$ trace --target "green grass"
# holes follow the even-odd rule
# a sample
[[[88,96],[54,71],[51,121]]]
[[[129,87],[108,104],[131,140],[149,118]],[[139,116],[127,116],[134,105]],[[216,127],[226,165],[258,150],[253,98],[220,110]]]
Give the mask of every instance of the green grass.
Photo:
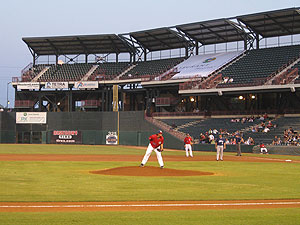
[[[266,163],[232,162],[228,161],[218,162],[214,161],[206,162],[191,162],[187,161],[183,162],[166,162],[166,167],[168,168],[192,170],[214,172],[216,176],[167,177],[145,177],[123,176],[113,176],[90,174],[89,171],[126,166],[137,166],[140,162],[51,162],[3,161],[0,165],[0,201],[119,201],[142,200],[215,200],[246,199],[277,199],[300,198],[300,164],[282,163]],[[146,165],[158,166],[157,162],[150,162]]]
[[[13,225],[34,225],[38,224],[49,225],[64,224],[85,225],[90,224],[113,225],[155,225],[153,224],[163,225],[229,225],[296,225],[300,223],[300,208],[292,208],[288,209],[274,209],[244,210],[194,210],[172,211],[158,211],[136,212],[60,212],[52,213],[48,212],[32,213],[0,213],[0,224]]]
[[[231,200],[254,199],[289,199],[300,198],[300,163],[268,163],[246,162],[234,162],[226,161],[222,162],[206,161],[165,162],[168,168],[215,172],[217,176],[173,177],[144,177],[122,176],[109,176],[92,174],[88,171],[125,166],[136,166],[141,162],[96,162],[12,161],[0,161],[0,201],[97,201],[123,201],[146,200]],[[258,224],[271,225],[289,225],[300,224],[300,208],[288,208],[284,209],[201,210],[163,211],[133,212],[49,212],[0,213],[0,224],[16,225],[29,224],[88,224],[115,225],[156,224],[163,225],[167,224],[174,225],[178,224],[197,225],[207,224],[214,225],[254,225]],[[0,154],[116,154],[120,155],[127,154],[143,156],[146,148],[138,149],[123,146],[47,145],[2,145],[0,147]],[[284,156],[243,154],[247,156],[254,156],[271,158],[294,159],[300,159],[296,156]],[[165,151],[163,155],[184,155],[184,151]],[[215,155],[215,152],[195,152],[194,155]],[[158,166],[157,162],[150,162],[146,165]],[[234,153],[225,153],[225,160],[227,155],[234,155]]]
[[[0,144],[0,154],[115,154],[119,155],[124,154],[143,154],[144,150],[123,146],[122,147],[118,146],[114,146],[84,145],[47,145],[35,144],[37,145],[21,144],[16,145],[14,144]]]

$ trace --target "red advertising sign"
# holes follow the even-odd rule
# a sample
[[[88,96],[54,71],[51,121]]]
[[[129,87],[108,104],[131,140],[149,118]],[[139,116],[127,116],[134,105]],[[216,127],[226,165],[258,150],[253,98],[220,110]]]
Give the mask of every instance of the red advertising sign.
[[[72,131],[67,130],[63,131],[54,131],[52,132],[51,143],[54,144],[81,144],[82,142],[82,138],[81,131]]]

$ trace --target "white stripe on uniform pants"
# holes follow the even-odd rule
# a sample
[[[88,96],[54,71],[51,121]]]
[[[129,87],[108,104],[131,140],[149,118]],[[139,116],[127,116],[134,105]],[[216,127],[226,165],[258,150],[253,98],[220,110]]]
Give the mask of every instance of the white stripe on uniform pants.
[[[164,165],[162,157],[161,152],[160,153],[157,149],[160,147],[156,148],[153,148],[151,144],[149,144],[143,159],[142,162],[142,163],[144,166],[147,162],[153,150],[155,151],[157,158],[158,161],[160,166],[163,167]]]
[[[223,160],[223,150],[225,148],[221,145],[217,145],[217,159],[218,161],[220,157],[221,160]]]

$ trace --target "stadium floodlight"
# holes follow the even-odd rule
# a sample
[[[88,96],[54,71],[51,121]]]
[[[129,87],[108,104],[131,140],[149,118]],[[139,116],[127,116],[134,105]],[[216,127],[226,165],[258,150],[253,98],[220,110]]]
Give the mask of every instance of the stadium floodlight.
[[[254,99],[257,97],[255,95],[251,95],[251,99],[255,100]]]
[[[58,102],[57,105],[58,106],[62,103]]]
[[[243,100],[244,98],[241,94],[238,98],[239,100]]]
[[[192,102],[196,101],[195,100],[194,97],[191,97],[190,100]]]

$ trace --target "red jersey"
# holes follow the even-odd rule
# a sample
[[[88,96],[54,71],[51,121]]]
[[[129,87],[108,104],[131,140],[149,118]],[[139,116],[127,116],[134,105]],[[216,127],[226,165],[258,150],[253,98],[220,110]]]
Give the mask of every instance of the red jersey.
[[[150,143],[153,148],[157,148],[158,147],[162,144],[164,143],[164,139],[163,136],[159,137],[155,134],[153,135],[152,135],[149,137]]]
[[[190,137],[185,137],[184,142],[186,144],[191,144],[192,140],[192,138]]]
[[[265,148],[265,145],[264,144],[260,144],[260,148]]]

